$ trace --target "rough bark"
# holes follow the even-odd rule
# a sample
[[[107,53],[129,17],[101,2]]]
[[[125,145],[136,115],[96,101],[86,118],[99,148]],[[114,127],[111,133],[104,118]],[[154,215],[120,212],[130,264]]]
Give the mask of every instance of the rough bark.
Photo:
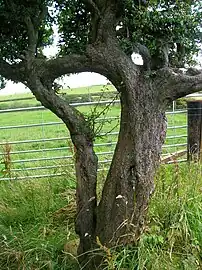
[[[154,187],[153,181],[155,170],[158,165],[161,149],[165,135],[164,102],[160,103],[159,92],[156,92],[152,80],[146,76],[146,72],[143,72],[134,65],[129,58],[125,55],[114,45],[113,40],[110,40],[107,46],[91,47],[88,54],[92,56],[95,64],[100,58],[100,64],[103,70],[108,70],[108,78],[110,78],[121,94],[121,119],[120,132],[118,141],[113,159],[104,187],[101,200],[97,207],[96,187],[97,177],[97,158],[93,150],[93,139],[92,132],[81,114],[76,110],[72,108],[63,100],[58,97],[50,87],[48,89],[43,79],[37,77],[35,68],[31,72],[28,83],[35,96],[41,101],[44,106],[48,108],[61,118],[68,128],[76,150],[75,155],[75,159],[77,183],[77,208],[76,231],[80,238],[80,243],[78,251],[80,255],[89,251],[95,248],[97,235],[102,244],[110,247],[120,243],[129,243],[131,240],[136,241],[144,227],[144,222],[151,193],[152,194]],[[92,260],[86,265],[86,269],[93,269],[94,264],[100,261]],[[88,255],[81,258],[85,263],[89,259]]]
[[[96,194],[97,174],[98,160],[93,150],[93,142],[86,139],[84,135],[80,135],[80,137],[75,139],[72,135],[72,139],[76,148],[75,159],[75,163],[77,183],[76,193],[77,207],[76,229],[76,233],[80,236],[80,243],[78,251],[79,254],[83,254],[87,252],[95,247],[95,238],[96,218],[96,214],[97,198]]]
[[[110,247],[121,243],[125,244],[137,241],[144,228],[146,215],[150,197],[154,189],[154,175],[159,162],[161,148],[165,138],[166,130],[165,108],[167,101],[179,95],[183,95],[188,92],[195,91],[201,86],[201,74],[195,74],[194,76],[175,73],[170,69],[162,69],[154,75],[143,68],[135,66],[130,59],[119,48],[113,38],[104,43],[100,43],[89,46],[85,57],[73,56],[47,61],[41,72],[39,68],[38,78],[35,78],[36,69],[32,70],[30,80],[32,92],[43,105],[53,111],[67,126],[76,149],[75,160],[77,183],[77,208],[76,231],[80,238],[78,254],[85,254],[79,258],[85,263],[85,269],[96,269],[100,262],[100,258],[91,259],[90,251],[96,247],[96,237],[98,237],[102,244]],[[96,185],[97,179],[97,158],[93,149],[93,139],[92,132],[81,114],[58,97],[47,85],[48,77],[51,82],[54,78],[67,72],[71,72],[72,68],[78,70],[82,69],[96,71],[106,75],[110,79],[121,94],[121,121],[118,141],[104,187],[99,205],[97,205]]]
[[[202,90],[202,70],[199,70],[191,68],[184,72],[178,69],[167,68],[159,69],[157,73],[156,71],[155,80],[155,87],[157,92],[161,93],[161,99],[162,101],[166,99],[169,100],[174,100],[178,98],[183,97],[189,94],[197,92]]]
[[[33,93],[36,97],[45,107],[50,109],[54,113],[65,123],[70,133],[71,138],[75,148],[75,164],[77,184],[76,190],[77,208],[77,216],[75,229],[80,238],[80,243],[78,251],[79,255],[85,253],[92,249],[95,245],[96,212],[97,200],[96,189],[98,160],[93,149],[93,141],[94,139],[92,131],[88,123],[84,118],[82,114],[74,108],[70,106],[67,102],[59,97],[53,90],[46,87],[35,74],[31,74],[28,83]]]
[[[139,80],[123,91],[121,99],[121,109],[122,113],[121,117],[120,132],[111,167],[110,168],[104,188],[101,201],[98,207],[97,213],[97,224],[96,233],[99,237],[101,242],[108,246],[113,246],[119,243],[127,243],[137,240],[144,226],[145,217],[147,210],[150,196],[154,189],[154,178],[155,170],[158,165],[161,151],[161,147],[164,141],[166,128],[164,113],[164,108],[159,103],[158,95],[148,82],[140,75]]]

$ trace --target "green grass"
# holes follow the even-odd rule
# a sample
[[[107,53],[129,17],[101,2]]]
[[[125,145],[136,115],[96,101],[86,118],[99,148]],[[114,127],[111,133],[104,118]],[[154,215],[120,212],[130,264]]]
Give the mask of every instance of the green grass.
[[[28,153],[12,154],[11,157],[12,165],[12,169],[17,170],[12,172],[12,177],[32,175],[46,174],[48,173],[52,174],[61,172],[61,167],[65,162],[54,158],[56,157],[73,155],[71,149],[67,149],[71,144],[70,139],[64,139],[62,140],[35,142],[11,145],[11,152],[24,151],[31,151]],[[11,129],[6,129],[0,130],[1,143],[5,143],[15,141],[39,139],[58,138],[69,137],[69,134],[65,126],[60,124],[52,126],[45,126]],[[53,122],[62,122],[54,114],[47,110],[42,111],[18,112],[13,112],[1,114],[1,127],[35,124]],[[67,94],[66,98],[75,100],[76,96],[80,101],[80,97],[84,97],[86,95],[93,100],[97,100],[97,93],[100,93],[102,99],[110,99],[111,97],[112,86],[103,87],[99,86],[94,86],[90,87],[75,89],[69,89],[62,92],[68,93]],[[99,136],[95,139],[95,144],[106,143],[112,143],[112,145],[95,147],[96,152],[109,152],[114,150],[117,135],[110,135],[101,137]],[[96,124],[95,131],[99,133],[109,133],[109,131],[118,132],[119,128],[119,123],[117,119],[112,121],[106,121]],[[171,126],[186,125],[186,114],[181,114],[179,115],[168,115],[168,125]],[[41,105],[35,99],[31,99],[27,105],[28,100],[15,102],[0,103],[0,106],[23,107]],[[89,116],[93,113],[100,113],[105,109],[105,105],[101,106],[97,106],[95,111],[95,107],[89,106],[82,107],[77,108],[87,116]],[[120,106],[117,105],[112,106],[99,117],[118,116],[120,115]],[[167,136],[179,135],[186,134],[186,129],[168,129]],[[166,144],[168,145],[176,143],[186,143],[186,138],[166,139]],[[171,147],[163,149],[164,154],[177,151],[186,148],[183,146],[179,147]],[[40,167],[55,166],[59,168],[37,170],[26,170],[26,168],[36,167]],[[14,95],[9,98],[24,98],[31,97],[31,94],[25,94],[21,95]],[[99,155],[99,160],[111,159],[112,155],[110,154]],[[44,160],[27,162],[23,160],[36,159],[42,159],[44,158],[53,158],[50,160]],[[0,148],[3,154],[5,151],[5,146],[1,145]],[[52,148],[52,151],[46,152],[42,150],[47,148]],[[2,101],[10,97],[0,97]],[[40,152],[33,152],[33,150],[40,150]],[[61,148],[58,150],[54,150],[53,148]],[[70,159],[67,163],[71,163]],[[0,167],[3,168],[4,164]]]
[[[0,269],[55,269],[80,269],[75,255],[78,239],[74,232],[75,204],[75,181],[73,173],[68,173],[65,177],[55,180],[51,179],[20,182],[10,181],[0,183]],[[202,269],[202,222],[201,167],[196,164],[176,164],[175,166],[167,165],[161,167],[156,178],[156,191],[150,204],[147,226],[137,246],[120,247],[115,249],[111,249],[111,257],[105,255],[109,266],[102,269],[161,270]]]
[[[65,98],[67,98],[71,102],[80,101],[82,96],[84,96],[88,101],[92,96],[95,98],[97,94],[104,91],[105,95],[103,95],[103,99],[106,95],[110,100],[110,92],[115,91],[115,88],[111,85],[104,86],[100,85],[96,85],[98,86],[92,86],[76,88],[60,90],[59,94]],[[34,106],[41,106],[40,102],[35,99],[32,93],[25,93],[23,94],[16,94],[5,96],[0,96],[0,110],[3,109]],[[8,102],[7,101],[7,100],[12,100]]]
[[[86,94],[91,94],[95,93],[100,92],[100,90],[104,87],[101,85],[95,85],[93,86],[84,87],[76,88],[69,89],[66,91],[70,94],[79,94],[77,95]],[[115,89],[113,85],[108,85],[105,87],[104,85],[105,92],[106,90],[107,88],[107,91],[115,91]]]
[[[46,180],[31,182],[4,182],[0,183],[1,187],[0,198],[0,269],[58,269],[72,269],[67,266],[71,262],[70,257],[67,261],[68,256],[64,254],[64,247],[67,242],[75,238],[73,227],[74,214],[75,210],[74,203],[75,182],[68,174],[68,180],[64,179],[58,179],[58,181]],[[69,220],[65,214],[68,210],[70,214]],[[73,204],[73,212],[71,212],[71,204]],[[66,206],[70,207],[66,211]]]

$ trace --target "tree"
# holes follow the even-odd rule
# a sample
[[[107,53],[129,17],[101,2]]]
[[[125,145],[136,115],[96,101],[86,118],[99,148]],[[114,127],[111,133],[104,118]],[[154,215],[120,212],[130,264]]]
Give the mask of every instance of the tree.
[[[201,21],[202,1],[185,1],[163,0],[144,1],[136,0],[59,0],[55,1],[41,0],[0,0],[0,50],[0,77],[17,82],[23,82],[41,103],[62,119],[69,131],[76,150],[75,157],[75,163],[77,183],[77,216],[75,228],[80,238],[78,253],[82,254],[96,247],[96,236],[105,245],[109,247],[118,244],[125,244],[138,240],[139,236],[144,229],[145,219],[150,197],[154,190],[154,176],[159,164],[159,159],[166,132],[165,111],[168,102],[191,93],[202,90],[202,74],[200,70],[188,68],[184,73],[180,68],[193,64],[194,55],[198,52],[201,40]],[[62,75],[86,71],[95,72],[103,75],[109,79],[120,93],[121,109],[121,119],[118,140],[112,161],[104,186],[101,198],[98,203],[96,191],[98,160],[93,148],[94,136],[93,130],[82,114],[60,97],[54,89],[54,80]],[[42,49],[52,42],[52,28],[55,23],[58,27],[60,38],[60,53],[52,59],[48,59],[43,56]],[[142,57],[144,62],[143,66],[134,65],[130,56],[133,51],[138,52]],[[91,269],[90,263],[87,268]]]

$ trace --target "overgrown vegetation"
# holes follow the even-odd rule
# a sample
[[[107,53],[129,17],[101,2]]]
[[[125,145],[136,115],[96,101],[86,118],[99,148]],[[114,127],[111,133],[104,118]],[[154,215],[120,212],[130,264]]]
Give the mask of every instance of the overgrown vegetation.
[[[52,269],[57,270],[80,269],[76,255],[78,240],[74,232],[74,221],[76,217],[75,198],[75,180],[73,172],[67,174],[64,178],[21,182],[13,181],[0,182],[0,269],[4,270],[29,269]],[[201,166],[197,164],[177,164],[161,166],[156,179],[156,191],[152,199],[147,224],[137,246],[133,245],[108,249],[100,245],[100,249],[94,252],[104,253],[104,260],[103,269],[111,270],[116,269],[140,270],[187,269],[201,269],[202,265],[202,211]],[[98,181],[103,182],[101,173]]]

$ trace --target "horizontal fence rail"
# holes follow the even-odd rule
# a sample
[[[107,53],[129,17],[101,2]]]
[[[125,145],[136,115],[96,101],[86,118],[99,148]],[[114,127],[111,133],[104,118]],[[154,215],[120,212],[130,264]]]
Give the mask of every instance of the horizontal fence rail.
[[[63,122],[42,106],[36,105],[37,102],[34,97],[27,97],[25,98],[17,98],[0,100],[0,112],[1,116],[0,129],[0,181],[7,180],[19,180],[34,179],[64,176],[69,167],[74,168],[74,149],[71,142],[69,134]],[[93,113],[96,107],[100,113],[104,107],[111,105],[113,109],[104,116],[98,112],[99,117],[95,120],[96,129],[95,150],[99,160],[99,171],[106,170],[111,162],[118,136],[119,126],[118,126],[120,117],[119,106],[120,102],[114,94],[114,99],[82,102],[71,102],[71,106],[76,107],[86,114],[90,115],[91,107]],[[163,146],[162,157],[166,157],[168,154],[176,152],[178,150],[183,150],[187,148],[187,122],[186,118],[187,112],[187,108],[177,108],[175,101],[171,110],[167,111],[166,115],[168,119],[168,130],[165,144]],[[2,108],[6,103],[10,104],[15,101],[15,108]],[[178,162],[182,162],[187,159],[178,159]],[[19,102],[19,107],[16,107],[16,102]],[[175,162],[171,160],[167,164]],[[89,99],[94,98],[89,95]],[[77,100],[81,100],[80,95]],[[28,107],[26,101],[30,103]]]
[[[113,104],[118,104],[121,102],[118,100],[110,100],[106,101],[90,102],[73,103],[70,103],[70,106],[75,107],[79,107],[97,105],[108,105],[112,103]],[[43,106],[37,106],[35,107],[24,107],[20,108],[6,109],[0,110],[0,114],[3,113],[21,112],[26,111],[32,111],[49,110]]]

